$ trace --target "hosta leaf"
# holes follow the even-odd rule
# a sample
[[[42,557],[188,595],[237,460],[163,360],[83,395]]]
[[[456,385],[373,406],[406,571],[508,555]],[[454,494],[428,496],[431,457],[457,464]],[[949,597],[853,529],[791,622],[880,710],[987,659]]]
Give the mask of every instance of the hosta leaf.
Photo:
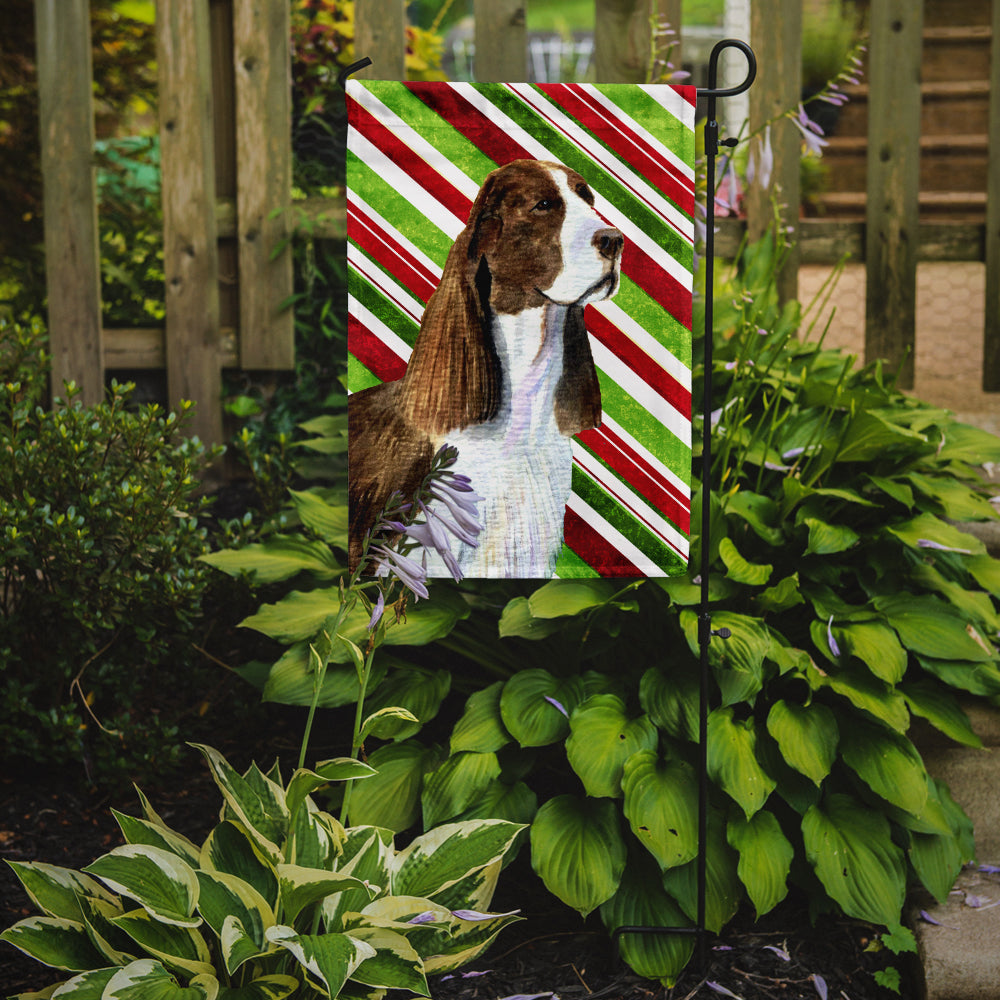
[[[416,837],[407,848],[397,854],[393,862],[392,893],[433,898],[462,879],[501,860],[511,846],[522,826],[500,820],[477,820],[443,825]]]
[[[424,961],[425,972],[438,974],[451,971],[467,964],[481,955],[489,946],[503,928],[521,919],[515,912],[468,920],[456,917],[447,935],[442,934],[437,946]],[[455,915],[464,911],[456,910]]]
[[[228,820],[216,825],[202,847],[199,867],[206,871],[227,873],[236,877],[249,884],[273,907],[277,904],[277,877],[272,865],[256,845],[243,825]]]
[[[503,687],[503,681],[498,681],[468,697],[463,714],[454,727],[451,738],[450,747],[452,754],[460,751],[495,752],[510,742],[511,736],[503,725],[500,708],[500,697]]]
[[[605,927],[612,933],[619,927],[649,926],[656,927],[688,927],[690,922],[678,905],[662,888],[655,866],[640,856],[630,858],[618,889],[612,897],[600,906],[600,914]],[[638,975],[657,980],[670,988],[691,957],[694,946],[694,935],[668,934],[625,933],[619,939],[620,955]]]
[[[514,637],[538,640],[545,638],[561,630],[565,625],[557,619],[544,619],[533,617],[527,597],[515,597],[506,604],[499,620],[498,633],[501,638]]]
[[[802,520],[808,529],[808,542],[805,555],[829,555],[842,552],[852,547],[858,540],[860,536],[849,526],[831,524],[816,518],[807,517]]]
[[[889,449],[899,446],[926,444],[926,438],[920,434],[893,423],[869,410],[861,410],[853,419],[841,442],[836,458],[837,462],[863,462],[878,457]]]
[[[972,574],[978,584],[991,594],[1000,597],[1000,560],[988,555],[979,555],[964,561],[966,569]]]
[[[35,906],[49,916],[78,921],[84,917],[78,897],[91,896],[113,903],[116,899],[97,880],[74,870],[38,862],[7,861]]]
[[[220,986],[214,976],[207,974],[196,976],[187,987],[180,986],[174,976],[155,960],[141,959],[117,971],[109,981],[102,996],[102,1000],[217,1000]]]
[[[371,712],[389,708],[402,708],[410,712],[416,721],[387,719],[380,726],[379,738],[385,739],[404,740],[416,734],[422,725],[435,717],[443,700],[450,690],[451,674],[447,671],[410,667],[393,671],[374,691],[366,701],[366,709]]]
[[[532,593],[528,599],[529,610],[534,618],[547,619],[577,614],[605,604],[615,595],[620,588],[614,581],[594,579],[578,579],[576,580],[553,580],[543,585]]]
[[[809,778],[818,786],[829,773],[835,759],[839,736],[836,720],[832,711],[821,703],[813,702],[805,706],[779,699],[773,705],[768,715],[767,730],[778,743],[783,758],[792,767]]]
[[[983,746],[982,740],[974,730],[968,716],[951,691],[931,680],[905,682],[900,688],[911,712],[925,719],[950,738],[963,745],[976,748]]]
[[[315,689],[317,678],[311,663],[309,642],[301,642],[291,645],[270,668],[263,683],[262,700],[289,705],[310,706],[317,697]],[[357,673],[353,666],[342,666],[331,663],[324,674],[316,703],[317,707],[334,708],[356,702],[360,691]],[[374,689],[385,678],[389,657],[381,656],[375,658],[369,681],[369,688]],[[342,642],[337,647],[342,651],[346,648]]]
[[[538,806],[536,794],[523,782],[508,784],[501,780],[497,780],[490,783],[463,813],[457,818],[461,820],[496,818],[520,824],[530,824],[536,814]]]
[[[302,805],[307,797],[320,788],[334,781],[355,780],[373,777],[377,772],[372,766],[353,758],[345,757],[319,762],[313,770],[303,768],[296,770],[289,782],[285,795],[286,806],[290,814],[296,813]]]
[[[350,804],[351,825],[370,825],[400,832],[413,825],[420,816],[420,798],[425,772],[435,767],[439,758],[437,752],[414,741],[406,741],[381,747],[369,756],[369,762],[377,772],[375,776],[360,783],[352,789]]]
[[[936,659],[932,657],[917,656],[917,660],[923,669],[949,686],[977,695],[986,696],[1000,695],[1000,670],[995,664],[988,662],[953,661]]]
[[[929,513],[923,513],[907,521],[889,526],[885,529],[909,547],[920,550],[924,549],[926,542],[974,555],[983,555],[986,550],[983,542],[971,535]]]
[[[123,931],[147,952],[172,969],[178,969],[189,975],[212,974],[211,954],[202,935],[195,929],[162,923],[149,915],[145,910],[138,909],[112,919],[112,923]]]
[[[360,926],[351,930],[351,937],[366,942],[375,949],[375,955],[365,960],[351,975],[352,980],[369,986],[390,989],[403,989],[422,996],[430,996],[421,957],[403,935],[385,928]]]
[[[144,844],[166,850],[176,855],[192,866],[197,865],[200,851],[198,847],[187,838],[164,826],[150,821],[129,816],[112,809],[113,814],[127,842],[131,844]]]
[[[968,619],[995,636],[1000,629],[1000,620],[991,595],[982,591],[971,589],[967,586],[948,579],[932,565],[925,562],[913,568],[910,579],[921,588],[938,594]]]
[[[719,555],[727,569],[727,576],[735,582],[751,586],[762,586],[767,583],[773,570],[773,564],[754,564],[744,558],[730,538],[724,536],[719,543]]]
[[[706,855],[706,872],[705,927],[717,934],[735,913],[744,895],[743,887],[737,875],[737,855],[727,844],[725,823],[721,814],[713,810],[708,816]],[[665,889],[679,904],[686,915],[692,920],[697,920],[698,902],[698,859],[684,865],[670,869],[663,873],[662,880]]]
[[[314,980],[327,990],[330,996],[337,996],[347,980],[364,961],[375,956],[375,949],[367,943],[343,933],[335,933],[319,935],[297,935],[292,927],[279,925],[268,929],[267,936],[270,942],[289,951]]]
[[[304,908],[329,896],[350,889],[369,890],[362,881],[350,875],[346,875],[341,872],[327,871],[280,863],[277,867],[281,896],[283,918],[294,921]],[[374,896],[374,891],[370,891],[370,896]]]
[[[406,708],[395,706],[378,709],[366,717],[359,732],[360,739],[365,740],[370,736],[385,740],[391,739],[395,737],[404,738],[417,732],[422,724],[420,719]]]
[[[296,512],[304,525],[321,538],[324,542],[346,549],[349,517],[347,504],[331,504],[318,493],[314,491],[304,491],[288,490]]]
[[[114,849],[88,866],[85,871],[98,877],[113,891],[136,901],[154,918],[164,923],[184,927],[195,927],[202,921],[195,913],[199,892],[198,880],[191,866],[171,852],[142,844],[136,845],[128,844]]]
[[[593,695],[574,710],[570,722],[571,733],[566,742],[566,754],[570,765],[581,780],[588,796],[616,798],[620,797],[623,766],[628,758],[638,750],[654,750],[658,741],[657,728],[647,715],[631,720],[626,715],[624,702],[615,695]]]
[[[717,612],[712,615],[713,632],[726,628],[731,632],[728,638],[713,636],[708,648],[708,658],[723,695],[723,704],[728,705],[752,700],[763,684],[763,665],[771,645],[770,633],[760,620],[744,615],[727,612]],[[679,618],[693,656],[699,657],[698,618],[694,612],[684,610]]]
[[[105,961],[95,949],[83,924],[66,918],[35,916],[20,921],[0,933],[0,940],[7,942],[47,966],[68,971],[81,971],[105,965]]]
[[[265,949],[264,930],[275,923],[274,914],[269,904],[253,887],[234,876],[216,872],[198,871],[198,877],[200,886],[199,911],[217,936],[222,940],[224,926],[228,920],[238,921],[239,929],[243,936],[250,939],[255,954]],[[226,949],[227,970],[231,975],[245,958],[233,964],[229,961],[233,949]]]
[[[710,713],[708,721],[708,773],[712,780],[738,803],[748,818],[761,808],[777,784],[759,765],[756,755],[756,732],[753,718],[742,721],[734,720],[732,707],[716,709]]]
[[[245,985],[237,987],[223,987],[219,994],[218,1000],[284,1000],[292,995],[300,984],[299,980],[287,975],[274,974],[260,977]]]
[[[698,740],[699,722],[699,682],[696,670],[686,660],[673,663],[669,673],[658,667],[651,667],[641,677],[639,692],[639,704],[657,726],[676,739],[694,741]]]
[[[52,992],[25,995],[21,994],[10,1000],[20,1000],[20,998],[50,996],[56,1000],[102,1000],[105,988],[118,971],[119,967],[109,967],[85,972],[68,980],[59,986]]]
[[[80,900],[84,923],[92,942],[105,958],[104,964],[123,966],[138,957],[134,942],[113,923],[114,918],[122,915],[124,910],[120,902],[110,903],[103,899],[85,895]]]
[[[850,724],[849,737],[841,741],[840,753],[847,764],[878,795],[907,812],[919,815],[927,799],[927,774],[919,754],[908,737],[853,717]]]
[[[391,857],[393,852],[391,831],[365,826],[355,826],[348,831],[337,869],[344,875],[350,875],[377,891],[387,890],[390,882]],[[368,888],[345,890],[322,900],[322,910],[326,930],[344,930],[342,917],[345,913],[362,911],[371,901],[371,893]]]
[[[543,669],[529,669],[517,673],[505,683],[500,699],[501,715],[505,727],[522,746],[544,746],[563,739],[569,731],[569,716],[584,697],[583,684],[579,677],[560,679]]]
[[[787,880],[795,850],[783,833],[775,816],[769,811],[761,810],[748,820],[738,816],[729,822],[727,829],[727,841],[739,854],[737,873],[755,909],[758,919],[779,903],[788,894]]]
[[[775,547],[781,546],[784,538],[779,507],[772,498],[746,490],[740,490],[726,499],[726,514],[738,517],[747,523],[757,535],[769,545]]]
[[[949,476],[927,476],[917,473],[909,473],[906,478],[919,492],[939,506],[944,517],[957,522],[995,519],[996,513],[989,501],[968,486]]]
[[[626,849],[620,831],[617,806],[609,800],[562,795],[550,799],[540,808],[530,831],[532,865],[550,892],[585,916],[612,896],[617,890],[625,867]]]
[[[906,672],[907,654],[893,630],[877,622],[862,622],[834,626],[832,630],[835,638],[843,652],[855,656],[867,665],[873,675],[891,685],[897,684]]]
[[[995,650],[963,616],[933,596],[892,595],[875,597],[874,604],[897,632],[904,646],[921,655],[946,660],[956,659],[982,662],[996,658]]]
[[[787,610],[800,604],[804,603],[805,599],[800,591],[799,576],[797,572],[781,579],[778,583],[755,596],[754,600],[757,607],[763,612],[771,612],[776,613]]]
[[[635,753],[625,763],[622,784],[624,795],[624,813],[636,837],[656,860],[662,870],[686,863],[698,854],[698,827],[697,812],[698,790],[696,779],[689,765],[677,760],[660,760],[652,749]]]
[[[964,860],[957,838],[952,834],[931,834],[915,832],[910,834],[909,859],[921,882],[939,903],[945,903],[963,866]]]
[[[462,752],[451,756],[436,770],[426,776],[421,798],[425,828],[429,828],[456,817],[471,805],[500,774],[501,769],[495,753]]]
[[[823,674],[813,666],[807,672],[806,677],[813,689],[826,688],[845,698],[858,708],[868,712],[899,732],[905,732],[909,724],[909,714],[901,694],[872,675],[867,669],[843,667],[830,674]]]
[[[823,802],[810,808],[803,819],[802,828],[807,858],[827,892],[841,907],[848,916],[882,925],[894,925],[899,923],[905,892],[905,868],[902,852],[892,841],[889,824],[882,814],[843,794],[832,794]]]
[[[331,579],[344,571],[335,558],[327,544],[295,536],[272,535],[265,542],[248,544],[238,549],[226,549],[201,556],[201,560],[232,576],[248,575],[257,584],[267,584],[289,579],[301,572],[306,572],[322,580]]]

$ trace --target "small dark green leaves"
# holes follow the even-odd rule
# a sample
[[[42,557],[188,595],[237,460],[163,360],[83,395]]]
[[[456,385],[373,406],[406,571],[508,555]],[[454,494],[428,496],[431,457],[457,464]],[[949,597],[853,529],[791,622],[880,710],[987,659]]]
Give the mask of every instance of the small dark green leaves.
[[[626,850],[619,826],[618,811],[614,803],[606,799],[579,798],[565,794],[548,800],[539,810],[530,831],[532,864],[550,892],[585,916],[611,897],[617,890],[625,867]]]

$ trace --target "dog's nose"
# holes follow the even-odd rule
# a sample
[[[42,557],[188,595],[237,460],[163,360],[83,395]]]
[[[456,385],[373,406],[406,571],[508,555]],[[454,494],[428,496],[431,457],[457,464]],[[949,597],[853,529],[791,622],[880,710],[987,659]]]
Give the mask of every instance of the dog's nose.
[[[613,261],[617,260],[622,252],[624,244],[623,234],[615,228],[605,228],[596,232],[592,239],[592,243],[601,256]]]

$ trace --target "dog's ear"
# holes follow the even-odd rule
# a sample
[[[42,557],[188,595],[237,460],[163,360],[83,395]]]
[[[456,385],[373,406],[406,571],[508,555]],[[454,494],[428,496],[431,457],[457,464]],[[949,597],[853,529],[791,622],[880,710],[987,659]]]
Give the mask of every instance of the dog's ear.
[[[563,435],[569,436],[600,425],[602,413],[600,388],[584,320],[584,306],[574,305],[568,309],[564,331],[563,370],[556,389],[555,412],[558,428]]]
[[[418,429],[432,436],[492,419],[500,405],[501,369],[490,329],[489,303],[492,281],[487,258],[500,237],[503,222],[496,210],[497,187],[491,174],[477,196],[468,223],[451,248],[439,286],[429,300],[422,319],[421,328],[402,383],[400,399],[403,415]]]

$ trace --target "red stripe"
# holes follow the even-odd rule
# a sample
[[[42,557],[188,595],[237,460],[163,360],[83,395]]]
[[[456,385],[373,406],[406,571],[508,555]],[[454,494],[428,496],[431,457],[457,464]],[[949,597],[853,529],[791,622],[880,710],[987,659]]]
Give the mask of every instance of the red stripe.
[[[626,240],[622,261],[622,270],[634,282],[663,307],[680,323],[687,329],[691,330],[692,318],[692,295],[691,288],[681,283],[655,261],[632,241]]]
[[[401,358],[378,338],[374,333],[368,330],[355,315],[348,313],[348,351],[353,355],[383,382],[396,380],[402,377],[406,370],[407,362]]]
[[[567,545],[584,561],[603,576],[632,577],[640,577],[645,575],[605,539],[590,525],[571,509],[567,507],[565,514],[564,529],[564,538]]]
[[[691,395],[689,391],[597,310],[587,309],[585,322],[588,331],[617,356],[640,378],[684,417],[691,420]]]
[[[427,270],[425,266],[379,226],[356,207],[348,203],[348,239],[377,261],[418,298],[426,303],[440,281]]]
[[[408,89],[426,105],[446,120],[474,144],[487,156],[499,165],[518,159],[536,159],[533,155],[517,143],[515,139],[486,116],[453,87],[443,87],[436,83],[415,82],[407,84]]]
[[[398,138],[396,134],[362,106],[357,105],[350,119],[359,131],[400,167],[416,182],[447,208],[464,224],[468,219],[473,202],[443,177],[418,154]]]
[[[625,454],[631,462],[637,466],[660,485],[662,489],[668,492],[675,502],[686,510],[690,509],[690,497],[675,485],[661,473],[623,438],[605,424],[596,430],[609,445]]]
[[[690,527],[690,511],[687,505],[680,501],[671,493],[662,480],[651,475],[646,469],[635,464],[630,455],[623,452],[604,436],[601,430],[588,430],[578,435],[578,439],[590,448],[593,453],[623,478],[628,486],[634,489],[657,510],[686,535]],[[650,530],[656,531],[650,524]]]
[[[693,107],[697,106],[697,87],[690,85],[679,85],[672,87],[685,101]]]
[[[673,166],[662,158],[649,143],[619,119],[612,116],[579,84],[542,84],[538,88],[606,145],[686,213],[693,214],[695,205],[693,182],[677,172]],[[638,198],[643,197],[637,192],[633,192]]]

